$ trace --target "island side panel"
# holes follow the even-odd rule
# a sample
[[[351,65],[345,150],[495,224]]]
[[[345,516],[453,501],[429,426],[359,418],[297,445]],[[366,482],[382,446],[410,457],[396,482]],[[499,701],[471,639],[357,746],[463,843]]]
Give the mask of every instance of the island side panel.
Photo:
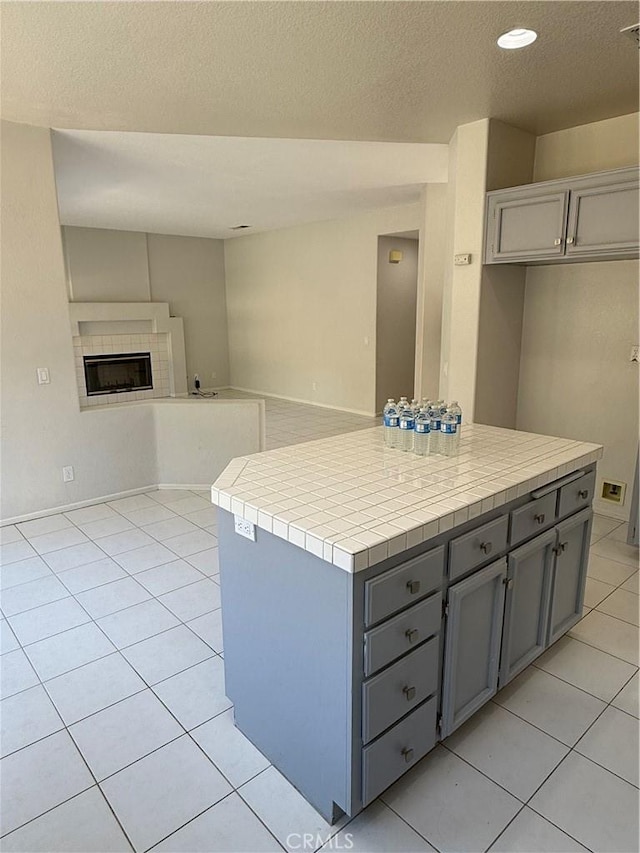
[[[353,575],[257,527],[255,543],[235,533],[232,514],[220,509],[218,523],[226,692],[234,707],[236,725],[330,822],[336,817],[333,802],[349,814],[351,808],[351,755],[352,629]]]

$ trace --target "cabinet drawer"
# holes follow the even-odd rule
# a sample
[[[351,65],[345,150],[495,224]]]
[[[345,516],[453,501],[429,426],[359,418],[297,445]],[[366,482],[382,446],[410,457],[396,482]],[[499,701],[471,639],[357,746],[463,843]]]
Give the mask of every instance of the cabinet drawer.
[[[453,580],[501,553],[506,549],[507,541],[508,516],[504,515],[465,534],[450,542],[449,569],[449,579]]]
[[[554,491],[542,497],[532,501],[511,513],[510,520],[510,544],[514,545],[543,530],[554,522],[555,516],[557,493]]]
[[[365,625],[371,625],[441,588],[443,576],[444,556],[444,546],[440,546],[393,569],[365,583]]]
[[[563,487],[559,490],[558,509],[558,517],[561,518],[588,505],[593,501],[595,482],[595,471],[591,471]]]
[[[442,596],[439,592],[365,633],[364,642],[364,664],[365,676],[369,676],[410,650],[429,637],[439,632],[441,624],[442,610]]]
[[[363,749],[363,806],[367,805],[428,752],[432,749],[436,741],[437,696],[434,696],[376,741]]]
[[[436,691],[438,684],[438,667],[439,637],[436,636],[418,649],[363,684],[363,742],[367,743]]]

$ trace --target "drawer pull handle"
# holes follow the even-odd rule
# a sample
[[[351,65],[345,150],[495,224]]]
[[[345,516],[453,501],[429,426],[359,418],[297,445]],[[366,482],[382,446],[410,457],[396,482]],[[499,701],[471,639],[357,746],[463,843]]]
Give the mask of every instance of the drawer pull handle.
[[[545,514],[543,513],[539,513],[534,515],[534,520],[540,525],[544,524],[545,518]]]
[[[415,697],[416,690],[415,687],[409,686],[405,686],[402,691],[405,695],[407,701],[412,701]]]
[[[405,635],[411,644],[417,641],[420,632],[416,629],[406,629]]]
[[[484,542],[480,543],[480,548],[484,553],[488,555],[492,550],[492,542],[488,541],[490,542]]]
[[[401,754],[404,758],[406,763],[410,763],[412,761],[413,757],[413,749],[404,747],[401,751]]]
[[[588,490],[580,490],[578,493],[579,498],[585,500],[588,498],[589,494]]]
[[[568,546],[568,542],[563,542],[565,543],[560,543],[554,548],[553,549],[554,553],[558,556],[566,550]]]
[[[420,581],[413,580],[407,582],[406,586],[409,591],[411,595],[418,593],[420,590]]]

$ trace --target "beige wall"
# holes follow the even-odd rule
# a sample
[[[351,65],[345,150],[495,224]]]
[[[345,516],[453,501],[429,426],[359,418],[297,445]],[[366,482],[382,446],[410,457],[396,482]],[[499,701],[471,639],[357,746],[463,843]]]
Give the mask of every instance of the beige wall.
[[[189,388],[193,388],[194,373],[199,375],[202,388],[228,386],[229,370],[223,241],[210,239],[66,226],[63,230],[69,289],[72,300],[78,302],[169,302],[171,314],[184,320],[186,357]]]
[[[225,255],[231,384],[235,387],[366,413],[375,412],[375,355],[377,247],[378,235],[420,228],[422,205],[416,205],[373,211],[346,219],[304,225],[225,241]]]
[[[202,388],[227,386],[229,382],[229,366],[223,241],[219,240],[149,234],[147,238],[152,301],[169,303],[171,315],[183,317],[189,388],[192,388],[194,374],[199,373]]]
[[[77,302],[144,302],[150,300],[149,274],[146,237],[145,233],[77,227],[62,227],[70,300]]]
[[[259,449],[262,426],[261,404],[252,401],[248,411],[246,404],[180,400],[107,407],[80,412],[77,392],[60,226],[58,219],[49,130],[2,121],[2,287],[0,307],[1,325],[1,469],[0,517],[3,521],[156,485],[167,478],[175,484],[210,484],[232,458]],[[51,380],[49,385],[37,385],[36,367],[48,367]],[[62,482],[62,466],[73,465],[76,479],[68,484]]]
[[[376,409],[380,414],[387,399],[392,396],[396,401],[402,394],[411,399],[414,392],[417,284],[418,280],[418,241],[384,236],[378,239],[378,255],[376,321]],[[389,252],[393,250],[402,251],[403,257],[401,263],[389,263]]]
[[[608,169],[613,169],[638,164],[639,137],[639,113],[633,113],[545,135],[537,138],[533,180],[541,181],[578,175]]]
[[[628,362],[630,347],[638,342],[638,292],[639,266],[637,261],[611,261],[535,267],[527,268],[518,403],[517,428],[597,442],[604,444],[604,456],[598,467],[598,491],[603,477],[627,482],[631,487],[638,442],[638,366]],[[637,114],[579,127],[539,138],[536,150],[536,178],[545,179],[619,167],[638,162]],[[629,511],[628,501],[618,512],[614,506],[596,501],[596,509],[624,518]]]
[[[476,422],[515,429],[517,407],[523,310],[524,304],[526,268],[513,265],[495,266],[487,265],[482,268],[474,416]],[[536,140],[534,136],[521,130],[492,119],[490,123],[487,157],[487,191],[531,182]]]
[[[0,517],[5,518],[153,484],[156,462],[151,409],[138,408],[126,421],[118,410],[102,413],[104,417],[90,421],[79,411],[60,228],[58,218],[49,129],[2,122],[2,383],[2,485]],[[51,382],[47,385],[36,384],[36,367],[49,367]],[[62,482],[62,466],[74,465],[76,480],[70,483]]]
[[[476,393],[476,377],[482,272],[483,233],[486,185],[486,169],[489,129],[489,120],[485,119],[458,127],[450,145],[450,159],[447,207],[447,245],[444,273],[442,354],[439,395],[447,399],[458,399],[466,420],[472,420]],[[472,253],[472,264],[465,266],[453,266],[455,253]]]

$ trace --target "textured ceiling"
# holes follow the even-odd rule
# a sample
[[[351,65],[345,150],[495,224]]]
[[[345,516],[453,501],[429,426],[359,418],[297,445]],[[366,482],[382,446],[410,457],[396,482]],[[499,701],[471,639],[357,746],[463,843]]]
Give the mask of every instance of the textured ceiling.
[[[634,2],[556,0],[523,2],[427,0],[422,2],[109,2],[2,2],[2,113],[11,120],[64,128],[126,130],[215,135],[426,142],[447,142],[458,124],[492,116],[538,134],[635,111],[638,107],[638,50],[618,30],[638,21],[638,5]],[[502,51],[494,44],[498,33],[523,24],[539,31],[538,42],[522,51]]]
[[[230,226],[250,224],[252,233],[307,222],[340,218],[374,208],[412,203],[419,200],[421,185],[447,181],[448,146],[440,144],[417,144],[221,137],[98,131],[53,131],[53,151],[61,224],[91,227],[220,238],[226,238],[248,233],[230,230]]]

